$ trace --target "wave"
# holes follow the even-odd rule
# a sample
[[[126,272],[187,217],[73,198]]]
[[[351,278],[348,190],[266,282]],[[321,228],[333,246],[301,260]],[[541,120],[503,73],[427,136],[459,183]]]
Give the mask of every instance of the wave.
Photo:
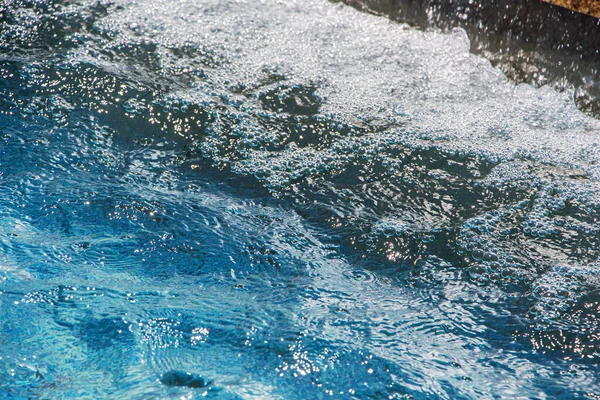
[[[215,383],[213,396],[310,396],[319,391],[362,397],[403,396],[448,398],[514,395],[517,387],[534,397],[540,391],[578,396],[595,390],[600,339],[596,318],[598,310],[599,121],[578,111],[569,93],[514,83],[485,59],[470,53],[470,43],[464,31],[426,32],[324,1],[258,2],[208,1],[169,2],[14,1],[3,4],[0,32],[0,123],[5,151],[0,158],[3,214],[18,222],[1,225],[7,265],[21,265],[23,269],[3,268],[14,300],[30,299],[57,337],[42,339],[44,332],[36,330],[40,342],[101,353],[105,347],[138,347],[136,355],[159,374],[195,367]],[[118,376],[141,376],[134,358],[99,372],[88,365],[89,379],[109,388]],[[58,295],[66,287],[89,286],[92,280],[107,293],[105,302],[76,294]],[[244,373],[236,358],[241,354],[251,373],[247,382],[231,383]],[[555,377],[576,367],[582,380]],[[192,332],[211,332],[200,344]],[[19,274],[33,277],[18,287]],[[156,379],[146,376],[142,380],[148,389]],[[506,385],[494,384],[502,370]],[[68,377],[71,367],[64,365],[59,373]],[[66,392],[78,384],[63,382]],[[113,393],[126,393],[130,382]],[[16,304],[7,316],[16,319]]]

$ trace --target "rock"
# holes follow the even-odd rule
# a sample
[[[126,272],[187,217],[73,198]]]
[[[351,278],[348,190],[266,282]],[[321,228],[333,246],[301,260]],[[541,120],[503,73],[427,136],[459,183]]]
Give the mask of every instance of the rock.
[[[578,12],[590,15],[600,19],[600,1],[596,0],[543,0],[543,1]]]
[[[167,386],[176,386],[194,388],[204,388],[210,385],[212,383],[205,378],[197,374],[183,371],[174,370],[164,373],[160,378],[160,382]]]

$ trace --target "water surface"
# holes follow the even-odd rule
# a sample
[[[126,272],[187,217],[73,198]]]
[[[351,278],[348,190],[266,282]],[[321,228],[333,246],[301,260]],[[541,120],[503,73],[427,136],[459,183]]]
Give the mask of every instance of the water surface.
[[[388,398],[392,399],[593,398],[600,396],[600,327],[599,122],[577,110],[570,93],[513,83],[487,61],[470,53],[465,31],[424,32],[327,1],[101,1],[3,1],[0,34],[0,297],[1,389],[6,398]]]

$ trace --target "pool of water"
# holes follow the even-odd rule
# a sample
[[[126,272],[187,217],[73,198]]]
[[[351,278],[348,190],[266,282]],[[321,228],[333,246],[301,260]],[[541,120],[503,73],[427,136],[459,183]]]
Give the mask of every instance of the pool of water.
[[[324,0],[281,1],[187,0],[46,1],[20,0],[0,3],[0,384],[3,398],[169,398],[268,399],[350,398],[365,399],[598,398],[600,394],[600,167],[600,122],[577,110],[571,92],[514,83],[486,60],[470,53],[468,36],[460,28],[446,33],[419,30]]]

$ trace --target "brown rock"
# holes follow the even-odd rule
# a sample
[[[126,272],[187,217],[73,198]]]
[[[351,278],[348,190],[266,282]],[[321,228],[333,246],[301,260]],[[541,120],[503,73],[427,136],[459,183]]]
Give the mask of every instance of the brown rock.
[[[590,15],[600,19],[600,1],[596,0],[542,0],[549,3],[569,9],[578,12]]]

